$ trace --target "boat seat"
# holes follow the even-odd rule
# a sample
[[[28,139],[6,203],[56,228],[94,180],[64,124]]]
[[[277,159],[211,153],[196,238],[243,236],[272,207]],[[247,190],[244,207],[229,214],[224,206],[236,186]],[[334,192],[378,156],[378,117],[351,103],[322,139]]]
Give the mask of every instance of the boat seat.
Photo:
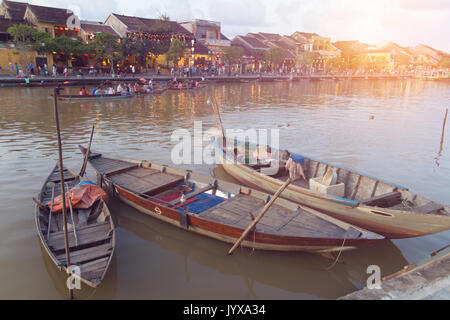
[[[397,204],[401,203],[401,193],[398,191],[394,191],[387,193],[376,196],[373,197],[359,202],[361,203],[361,204],[369,206],[387,207],[391,207]]]

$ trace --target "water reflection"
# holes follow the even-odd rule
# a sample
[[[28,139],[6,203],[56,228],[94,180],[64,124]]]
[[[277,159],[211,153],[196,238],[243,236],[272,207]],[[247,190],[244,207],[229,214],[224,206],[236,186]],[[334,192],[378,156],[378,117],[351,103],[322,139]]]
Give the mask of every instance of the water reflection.
[[[280,128],[280,147],[356,170],[407,186],[412,190],[440,203],[450,204],[450,174],[449,139],[444,140],[438,167],[435,163],[436,141],[441,137],[442,109],[450,98],[449,83],[417,80],[303,81],[298,82],[210,84],[206,89],[191,91],[172,91],[153,96],[148,95],[120,101],[60,102],[60,115],[65,165],[75,169],[81,168],[82,156],[76,146],[88,143],[92,124],[97,122],[92,148],[114,155],[171,164],[170,153],[175,143],[170,136],[174,129],[183,128],[192,130],[194,120],[202,120],[204,131],[217,124],[213,111],[206,101],[213,95],[218,103],[225,128]],[[232,257],[227,256],[227,245],[176,229],[144,216],[121,204],[113,204],[112,213],[118,216],[117,245],[114,261],[104,282],[92,298],[252,298],[265,299],[334,298],[363,286],[367,277],[366,269],[369,264],[380,264],[383,275],[396,271],[408,263],[415,263],[450,242],[450,232],[413,239],[390,241],[342,254],[344,261],[327,270],[332,261],[310,254],[283,254],[242,251]],[[30,198],[37,193],[57,158],[51,88],[0,88],[1,99],[0,108],[0,216],[0,262],[4,276],[0,297],[66,297],[64,275],[53,277],[54,266],[44,267],[39,252]],[[201,173],[228,179],[217,167],[206,165],[181,165]],[[39,288],[24,290],[28,283],[39,284]],[[55,287],[45,286],[48,273]],[[72,87],[69,92],[76,93],[78,87]],[[95,175],[89,170],[88,175],[95,180]]]

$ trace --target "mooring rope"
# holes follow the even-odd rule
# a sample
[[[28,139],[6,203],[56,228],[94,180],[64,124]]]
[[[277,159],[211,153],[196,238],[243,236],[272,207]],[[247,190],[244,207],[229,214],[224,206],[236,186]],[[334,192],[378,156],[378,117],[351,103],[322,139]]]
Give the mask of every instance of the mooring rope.
[[[346,240],[348,231],[350,229],[347,229],[345,233],[343,241],[337,257],[333,263],[327,268],[324,270],[328,270],[327,271],[333,268],[335,265],[339,260],[341,254],[343,250],[344,245]]]

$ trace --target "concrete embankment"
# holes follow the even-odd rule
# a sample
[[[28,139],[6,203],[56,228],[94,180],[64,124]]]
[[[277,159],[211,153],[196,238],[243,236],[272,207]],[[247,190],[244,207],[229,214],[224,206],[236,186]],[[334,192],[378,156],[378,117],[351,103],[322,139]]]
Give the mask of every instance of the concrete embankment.
[[[340,298],[342,300],[446,300],[450,299],[450,246],[445,249],[437,253],[433,256],[413,265],[407,266],[393,275],[388,276],[383,279],[381,283],[381,289],[370,289],[366,287],[360,290]]]

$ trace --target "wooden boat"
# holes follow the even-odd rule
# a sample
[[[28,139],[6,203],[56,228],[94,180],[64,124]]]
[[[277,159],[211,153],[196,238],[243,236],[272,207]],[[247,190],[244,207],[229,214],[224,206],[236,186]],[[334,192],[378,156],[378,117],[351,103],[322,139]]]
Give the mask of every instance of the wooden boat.
[[[389,238],[407,238],[431,234],[450,229],[450,207],[435,202],[409,191],[407,188],[325,162],[290,153],[301,160],[306,179],[298,180],[293,184],[289,185],[283,193],[282,197],[320,211],[326,214]],[[233,140],[228,140],[228,147],[223,148],[221,138],[215,140],[215,147],[216,153],[223,157],[223,168],[231,176],[243,184],[273,194],[289,176],[284,166],[286,161],[282,157],[282,152],[273,149],[272,154],[280,160],[279,171],[268,173],[268,168],[270,164],[254,161],[254,164],[246,164],[241,161],[235,161],[235,154],[251,153],[256,149],[256,145],[239,146],[235,149]],[[320,181],[329,170],[337,177],[336,184],[341,184],[344,193],[342,197],[318,192],[310,189],[311,179]]]
[[[153,217],[189,231],[228,243],[234,243],[251,223],[253,218],[265,205],[269,198],[267,194],[261,192],[192,172],[144,161],[126,160],[110,157],[97,153],[89,153],[89,162],[96,172],[99,178],[116,197],[140,211]],[[313,210],[299,206],[283,199],[277,199],[247,238],[242,242],[242,246],[263,250],[327,252],[350,249],[369,244],[385,238],[375,234],[342,222]],[[86,148],[79,146],[83,153],[87,153]]]
[[[85,210],[73,208],[73,215],[77,240],[73,231],[70,208],[67,208],[67,216],[70,259],[70,263],[80,267],[80,280],[84,283],[95,288],[101,283],[109,267],[115,247],[115,239],[114,224],[106,203],[100,199],[89,209]],[[62,213],[52,214],[50,221],[50,233],[48,233],[49,223],[49,208],[36,205],[35,214],[35,221],[39,237],[43,247],[52,261],[61,270],[67,271],[65,265],[66,260]],[[55,198],[61,194],[59,166],[56,166],[46,180],[37,199],[43,204],[52,200],[52,187],[47,183],[51,182],[55,184]],[[76,186],[83,180],[76,174],[65,168],[64,173],[64,178],[69,188]]]
[[[95,96],[97,95],[80,95],[76,94],[70,95],[58,95],[58,99],[61,100],[75,100],[79,101],[94,100],[115,99],[122,99],[131,98],[135,96],[133,94],[123,95],[119,93],[115,93],[117,94],[106,94]]]

